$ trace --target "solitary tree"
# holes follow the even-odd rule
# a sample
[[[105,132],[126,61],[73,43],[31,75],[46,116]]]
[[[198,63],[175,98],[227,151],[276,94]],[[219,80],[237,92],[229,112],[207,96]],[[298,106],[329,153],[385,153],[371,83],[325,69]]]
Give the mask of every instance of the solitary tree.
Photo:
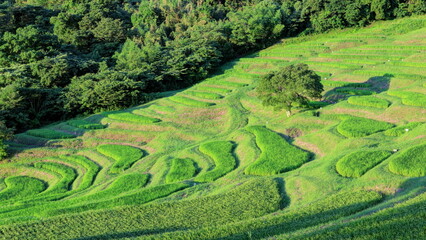
[[[256,89],[259,97],[265,106],[273,106],[275,110],[285,109],[288,117],[291,115],[291,110],[293,106],[306,106],[310,98],[320,98],[323,90],[323,86],[320,81],[321,77],[317,75],[314,71],[308,69],[308,65],[304,64],[295,64],[280,69],[280,70],[269,73],[261,79]]]

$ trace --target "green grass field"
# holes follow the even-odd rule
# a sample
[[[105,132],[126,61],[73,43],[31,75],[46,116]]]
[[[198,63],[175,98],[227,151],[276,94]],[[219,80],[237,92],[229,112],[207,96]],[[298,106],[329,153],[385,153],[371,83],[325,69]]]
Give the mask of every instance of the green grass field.
[[[344,29],[305,37],[286,39],[266,49],[223,65],[215,74],[187,89],[175,92],[145,104],[120,111],[106,112],[71,120],[18,134],[7,143],[12,154],[0,163],[0,239],[287,239],[426,239],[426,215],[426,150],[426,57],[426,15],[389,21],[377,22],[365,28]],[[320,75],[325,88],[322,99],[312,99],[309,109],[296,108],[292,116],[262,105],[255,90],[259,78],[264,74],[293,63],[306,63]]]

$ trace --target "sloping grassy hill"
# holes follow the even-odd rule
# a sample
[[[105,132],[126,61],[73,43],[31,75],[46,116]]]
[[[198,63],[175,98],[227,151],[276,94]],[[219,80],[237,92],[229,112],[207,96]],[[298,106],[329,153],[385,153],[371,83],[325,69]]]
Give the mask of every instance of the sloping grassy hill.
[[[16,153],[0,165],[0,237],[4,239],[119,239],[123,238],[160,239],[290,239],[419,239],[426,238],[426,123],[426,16],[377,23],[364,29],[342,30],[320,35],[290,39],[258,53],[226,64],[218,74],[188,89],[137,107],[117,112],[107,112],[18,134],[9,144]],[[321,75],[325,89],[323,102],[311,104],[322,108],[300,111],[291,117],[264,107],[255,95],[254,89],[260,75],[296,62],[304,62]]]

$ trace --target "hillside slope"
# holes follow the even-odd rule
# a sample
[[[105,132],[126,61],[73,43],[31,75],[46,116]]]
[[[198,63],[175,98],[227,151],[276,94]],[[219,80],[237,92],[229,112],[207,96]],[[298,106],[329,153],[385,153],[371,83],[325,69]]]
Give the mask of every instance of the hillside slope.
[[[127,238],[150,239],[256,239],[273,237],[279,239],[329,239],[338,238],[375,239],[382,238],[417,239],[426,238],[426,140],[426,15],[375,24],[363,29],[342,30],[320,35],[289,39],[253,55],[239,59],[225,65],[218,74],[190,88],[140,106],[117,112],[106,112],[18,134],[9,144],[15,154],[0,165],[0,236],[4,239],[116,239]],[[260,76],[280,67],[299,62],[306,63],[321,76],[325,89],[323,102],[311,104],[322,108],[300,111],[288,119],[285,114],[263,106],[253,91]]]

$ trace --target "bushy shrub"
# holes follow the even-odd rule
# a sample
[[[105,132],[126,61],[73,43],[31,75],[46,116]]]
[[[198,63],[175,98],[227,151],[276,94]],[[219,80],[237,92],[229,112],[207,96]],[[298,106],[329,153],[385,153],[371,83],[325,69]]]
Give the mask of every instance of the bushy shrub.
[[[348,98],[348,101],[350,104],[364,106],[380,108],[385,108],[389,107],[390,103],[387,100],[379,98],[372,96],[353,96]]]
[[[393,127],[393,124],[386,122],[379,121],[371,119],[356,117],[350,116],[352,117],[344,117],[340,124],[337,127],[337,131],[341,134],[347,137],[362,137],[367,136],[371,134],[389,129]]]
[[[110,171],[112,173],[119,173],[131,167],[131,165],[140,159],[145,155],[142,150],[137,148],[125,145],[104,144],[97,146],[97,151],[109,157],[113,158],[116,162],[111,166]]]
[[[390,156],[392,154],[388,151],[358,151],[349,154],[345,156],[338,161],[336,165],[336,169],[339,174],[345,177],[360,177],[369,170]]]
[[[421,177],[426,175],[426,144],[422,144],[410,148],[405,150],[398,154],[398,156],[392,159],[389,164],[389,170],[394,173],[410,177]]]
[[[166,183],[170,183],[182,181],[190,178],[194,176],[195,175],[197,170],[194,164],[193,160],[187,158],[185,159],[184,159],[177,158],[172,160],[171,166],[169,171],[167,175],[166,176]]]
[[[226,141],[218,141],[214,142],[211,142],[200,145],[199,150],[203,153],[207,155],[212,158],[215,164],[215,168],[212,170],[200,175],[195,178],[195,181],[202,182],[208,182],[213,181],[221,177],[231,171],[236,167],[237,163],[233,153],[234,144],[230,142]]]
[[[45,138],[50,139],[61,139],[73,138],[77,137],[73,135],[68,133],[55,131],[56,130],[46,129],[34,129],[26,131],[26,134],[37,137]]]
[[[278,134],[262,126],[251,126],[246,128],[246,130],[252,133],[256,136],[256,142],[262,152],[259,158],[252,164],[245,169],[245,174],[260,175],[272,175],[292,170],[299,167],[310,159],[311,154],[300,149],[290,144]]]
[[[190,106],[205,107],[211,106],[215,105],[215,103],[199,101],[192,99],[180,96],[171,96],[173,97],[169,97],[169,99],[175,102]]]
[[[410,131],[415,128],[423,124],[420,122],[412,122],[405,125],[400,126],[389,129],[384,132],[385,135],[390,136],[396,136],[394,137],[400,136],[408,131]]]
[[[92,123],[84,120],[71,120],[67,121],[67,124],[74,127],[84,129],[102,129],[106,127],[105,125],[100,124],[96,123]]]

